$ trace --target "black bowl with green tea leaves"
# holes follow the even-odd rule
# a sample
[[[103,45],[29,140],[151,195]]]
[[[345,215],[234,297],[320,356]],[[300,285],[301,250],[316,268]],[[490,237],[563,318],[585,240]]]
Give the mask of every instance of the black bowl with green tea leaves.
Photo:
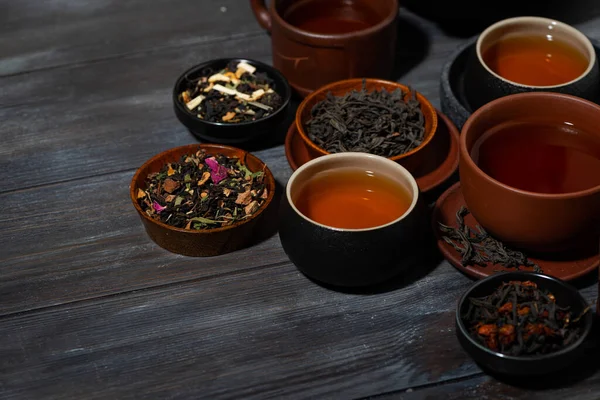
[[[261,138],[270,133],[274,133],[286,119],[291,95],[291,89],[285,77],[273,67],[254,60],[233,58],[212,60],[195,66],[186,71],[177,79],[173,92],[173,98],[175,113],[180,122],[188,128],[190,132],[202,140],[225,144],[242,143]]]
[[[259,159],[246,151],[228,146],[212,144],[194,144],[170,149],[151,158],[138,169],[131,182],[130,191],[131,199],[150,238],[160,246],[172,252],[192,256],[211,256],[233,251],[248,245],[253,237],[255,227],[273,198],[275,187],[275,181],[268,167]]]

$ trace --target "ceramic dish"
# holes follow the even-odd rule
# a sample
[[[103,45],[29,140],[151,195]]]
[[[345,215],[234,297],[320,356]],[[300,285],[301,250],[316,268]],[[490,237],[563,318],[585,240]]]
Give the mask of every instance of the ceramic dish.
[[[478,35],[468,40],[454,52],[443,66],[440,81],[440,91],[441,111],[451,119],[460,131],[462,127],[474,110],[471,107],[465,93],[465,71],[468,58],[473,51],[478,38]],[[600,43],[590,38],[598,57],[600,57]]]
[[[324,86],[316,90],[306,97],[300,104],[296,112],[295,124],[300,137],[312,158],[330,153],[316,144],[310,139],[304,127],[306,123],[311,117],[311,113],[314,106],[324,100],[330,93],[335,96],[342,96],[354,90],[359,91],[363,88],[363,81],[365,87],[368,92],[383,90],[390,92],[400,89],[405,95],[405,101],[409,95],[409,87],[398,83],[386,80],[374,79],[351,79],[335,82]],[[424,119],[424,127],[425,131],[422,143],[416,147],[405,153],[389,157],[393,161],[404,160],[404,165],[406,168],[413,169],[418,167],[418,165],[413,165],[409,168],[407,164],[423,160],[413,157],[413,156],[424,150],[432,140],[436,133],[438,123],[437,116],[435,109],[429,101],[422,95],[416,91],[416,97],[420,104],[420,108]]]
[[[536,284],[540,290],[549,290],[556,298],[556,303],[571,307],[572,315],[580,315],[588,306],[587,302],[575,288],[558,279],[542,274],[519,272],[509,272],[491,276],[476,283],[465,292],[457,304],[456,317],[455,321],[457,338],[465,350],[478,364],[484,368],[503,375],[522,376],[545,375],[562,369],[568,366],[580,357],[585,349],[584,344],[592,329],[593,319],[593,314],[590,310],[582,316],[582,332],[579,338],[566,347],[555,352],[540,355],[520,356],[512,356],[493,351],[481,344],[471,337],[461,316],[468,311],[470,297],[482,297],[490,295],[504,282],[513,281],[530,281]]]
[[[202,140],[215,143],[228,144],[242,143],[261,138],[276,131],[286,119],[291,95],[291,89],[285,77],[273,67],[258,61],[239,58],[228,58],[212,60],[196,65],[184,72],[176,81],[172,95],[175,113],[180,122],[194,135]],[[282,106],[266,117],[253,121],[238,123],[216,122],[205,121],[187,109],[178,98],[183,89],[186,79],[193,79],[199,77],[205,69],[209,68],[215,72],[224,68],[230,61],[243,62],[256,68],[256,72],[263,72],[274,81],[273,89],[282,97]]]
[[[275,190],[275,182],[272,174],[268,167],[259,159],[246,151],[228,146],[211,144],[193,144],[167,150],[151,158],[140,167],[133,176],[130,186],[130,198],[140,218],[149,237],[158,245],[171,252],[189,256],[214,256],[230,252],[245,247],[251,240],[256,227],[273,198]],[[202,148],[209,154],[222,154],[228,157],[236,157],[252,171],[263,171],[265,175],[264,180],[268,193],[265,203],[248,219],[236,222],[229,226],[203,230],[191,230],[174,227],[150,218],[142,209],[137,201],[138,188],[145,188],[145,180],[149,173],[158,172],[167,162],[178,162],[182,155],[194,153]]]
[[[453,227],[457,227],[456,214],[461,207],[466,205],[460,187],[460,183],[456,183],[439,197],[434,207],[432,218],[432,228],[436,237],[437,246],[447,260],[456,268],[467,275],[477,279],[485,278],[496,273],[500,267],[489,263],[484,266],[463,266],[461,260],[462,258],[458,251],[445,241],[438,226],[438,222]],[[583,254],[557,255],[547,259],[536,257],[530,257],[531,261],[535,262],[542,270],[546,274],[566,281],[570,281],[592,272],[600,265],[600,253],[597,244]],[[479,224],[470,213],[465,219],[465,224],[473,229]]]
[[[414,250],[424,245],[421,233],[426,225],[426,208],[421,200],[417,184],[413,176],[401,165],[383,157],[365,153],[351,152],[344,152],[315,158],[297,169],[288,180],[280,208],[279,235],[283,249],[299,270],[316,281],[339,287],[354,287],[375,285],[408,270],[414,263],[420,252]],[[315,176],[331,174],[340,171],[356,168],[357,166],[375,176],[385,177],[394,184],[404,188],[409,200],[405,212],[386,223],[367,227],[344,228],[337,225],[328,225],[310,218],[301,210],[302,196],[307,195],[303,191]],[[347,209],[346,217],[356,218],[356,209]],[[358,209],[372,207],[376,203],[368,202],[366,207],[361,204],[363,200],[358,203]],[[364,192],[356,192],[362,197]],[[357,205],[350,200],[350,204]]]
[[[431,143],[421,152],[412,156],[420,158],[419,162],[404,165],[401,159],[399,163],[407,168],[415,178],[421,192],[425,193],[434,191],[442,186],[456,172],[458,165],[459,132],[452,122],[443,114],[437,111],[438,123],[437,131]],[[285,155],[292,170],[294,171],[313,158],[299,134],[294,123],[289,127],[285,142]]]

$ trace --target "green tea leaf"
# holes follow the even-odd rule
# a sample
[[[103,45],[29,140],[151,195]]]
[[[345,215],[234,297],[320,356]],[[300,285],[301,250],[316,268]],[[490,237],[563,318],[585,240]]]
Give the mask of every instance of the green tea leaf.
[[[188,174],[187,173],[184,177],[184,182],[191,182],[191,180],[192,180],[190,175]]]
[[[207,218],[201,217],[193,217],[195,218],[191,218],[190,221],[203,223],[206,224],[218,224],[219,222]]]
[[[182,202],[184,199],[183,197],[179,196],[177,196],[175,200],[174,206],[179,206]]]

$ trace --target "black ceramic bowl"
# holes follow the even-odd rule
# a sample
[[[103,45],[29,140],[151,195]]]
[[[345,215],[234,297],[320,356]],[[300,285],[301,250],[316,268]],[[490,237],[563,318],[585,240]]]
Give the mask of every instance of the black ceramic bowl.
[[[278,70],[273,67],[258,61],[240,58],[226,58],[208,61],[197,65],[184,72],[176,81],[173,92],[173,100],[175,113],[180,122],[188,128],[190,132],[202,140],[224,144],[238,144],[265,137],[270,133],[275,133],[280,126],[286,119],[288,109],[291,96],[291,91],[288,81]],[[282,98],[283,102],[280,108],[268,116],[255,121],[240,123],[211,122],[200,119],[195,113],[189,111],[186,106],[179,101],[178,96],[184,89],[186,79],[193,79],[203,75],[203,71],[209,68],[215,72],[224,68],[231,61],[244,62],[255,67],[258,72],[263,72],[274,81],[274,89]]]
[[[481,297],[489,295],[497,289],[503,282],[515,280],[522,281],[531,281],[537,284],[539,289],[546,289],[555,295],[557,305],[570,306],[574,316],[579,314],[589,306],[577,289],[559,279],[543,274],[522,271],[516,272],[497,273],[475,283],[459,300],[456,313],[456,333],[459,341],[468,354],[482,367],[502,375],[511,376],[531,376],[547,374],[557,371],[569,365],[582,355],[584,348],[583,343],[591,332],[593,321],[593,313],[589,310],[582,318],[583,331],[581,337],[569,346],[557,352],[534,356],[511,356],[492,351],[479,343],[471,337],[461,317],[468,309],[468,297]]]
[[[476,43],[478,39],[477,35],[467,40],[454,51],[443,66],[440,81],[440,93],[441,111],[452,120],[460,131],[462,127],[475,109],[469,102],[465,90],[465,86],[467,62],[474,57]],[[590,39],[594,47],[597,57],[597,64],[600,64],[600,42]]]
[[[498,98],[517,93],[547,91],[569,94],[592,101],[596,101],[600,90],[600,71],[595,50],[590,40],[582,33],[573,27],[562,22],[547,18],[526,16],[506,19],[493,24],[480,34],[470,57],[467,61],[465,89],[470,105],[474,110]],[[524,36],[531,35],[544,38],[550,36],[553,40],[568,43],[584,57],[587,63],[586,69],[578,76],[567,82],[544,86],[536,86],[513,81],[501,76],[486,64],[483,55],[489,48],[499,41],[518,35]]]
[[[403,272],[412,266],[422,247],[420,229],[425,223],[424,203],[420,200],[418,186],[413,176],[401,165],[383,157],[364,153],[347,152],[322,156],[312,160],[298,168],[289,179],[280,209],[279,235],[284,251],[299,270],[312,279],[329,285],[341,287],[354,287],[375,285]],[[402,185],[412,197],[412,203],[406,212],[400,217],[386,224],[371,228],[361,229],[341,229],[325,225],[309,219],[295,205],[304,186],[312,177],[318,174],[346,168],[359,168],[363,171],[371,171],[377,175],[384,175]]]

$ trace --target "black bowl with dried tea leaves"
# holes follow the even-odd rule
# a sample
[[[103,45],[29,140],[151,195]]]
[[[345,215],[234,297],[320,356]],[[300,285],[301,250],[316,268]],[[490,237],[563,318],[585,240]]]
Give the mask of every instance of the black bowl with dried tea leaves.
[[[176,116],[192,133],[202,139],[217,143],[240,143],[255,139],[276,129],[285,119],[291,95],[291,90],[285,77],[272,67],[257,61],[242,59],[218,59],[198,65],[188,70],[178,78],[173,93]]]
[[[265,164],[253,155],[242,150],[222,145],[188,145],[166,151],[147,161],[134,175],[130,189],[132,200],[151,238],[159,245],[171,251],[182,254],[196,256],[217,255],[243,247],[251,238],[254,226],[265,209],[272,200],[275,187],[273,176]]]
[[[592,313],[588,304],[575,288],[561,280],[544,274],[520,271],[495,274],[476,283],[459,301],[456,317],[457,335],[465,350],[481,365],[501,374],[514,375],[541,375],[561,369],[581,355],[582,344],[590,332],[592,324]]]

